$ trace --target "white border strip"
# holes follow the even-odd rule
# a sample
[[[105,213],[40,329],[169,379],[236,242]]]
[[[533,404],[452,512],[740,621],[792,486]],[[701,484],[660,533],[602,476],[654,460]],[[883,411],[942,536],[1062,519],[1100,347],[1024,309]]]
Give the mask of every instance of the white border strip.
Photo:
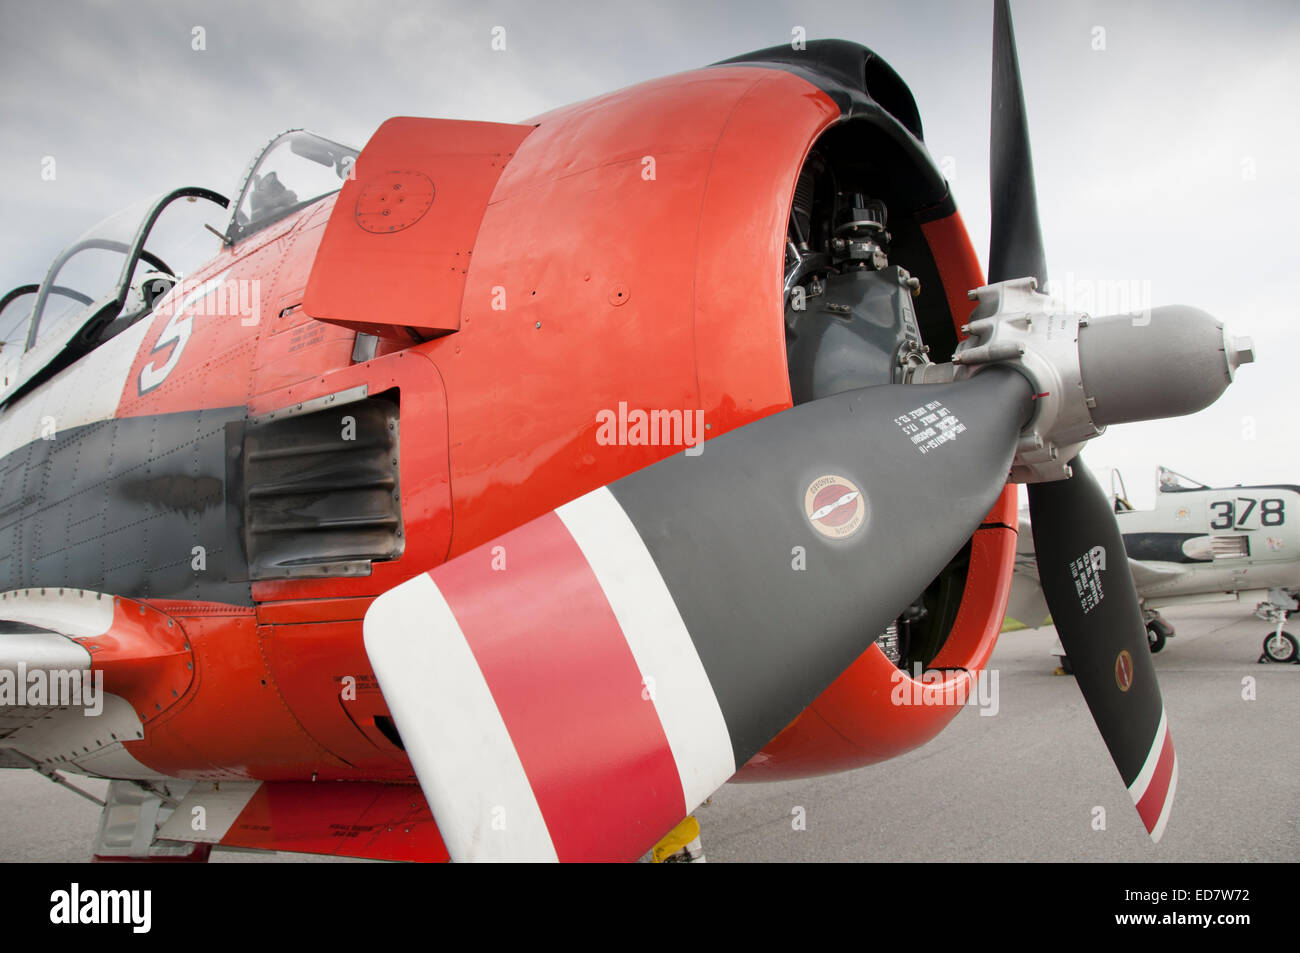
[[[1168,730],[1166,712],[1162,704],[1161,716],[1154,737],[1154,741],[1147,758],[1139,774],[1128,788],[1135,805],[1142,799],[1151,781],[1159,762]]]
[[[1150,833],[1151,838],[1153,842],[1159,842],[1163,834],[1172,810],[1178,777],[1178,768],[1177,759],[1175,754],[1171,772],[1170,780],[1163,807],[1156,824]]]
[[[557,861],[557,855],[546,824],[505,723],[476,660],[446,600],[428,574],[421,574],[380,596],[366,613],[363,627],[366,650],[444,842],[453,861]]]
[[[719,704],[694,645],[660,573],[631,520],[608,489],[601,488],[561,507],[556,511],[584,553],[623,632],[647,688],[653,685],[653,702],[677,765],[688,814],[735,773],[733,748]]]

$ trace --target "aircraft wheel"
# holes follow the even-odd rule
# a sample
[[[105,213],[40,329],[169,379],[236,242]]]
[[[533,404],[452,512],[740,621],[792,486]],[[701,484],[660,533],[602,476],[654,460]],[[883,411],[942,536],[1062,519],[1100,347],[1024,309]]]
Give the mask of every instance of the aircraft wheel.
[[[1159,652],[1165,647],[1166,641],[1166,635],[1156,627],[1148,625],[1147,630],[1148,642],[1150,651],[1153,655]]]
[[[1059,666],[1063,673],[1067,675],[1073,675],[1073,670],[1068,656],[1062,655],[1063,656],[1058,656]]]
[[[1263,643],[1263,650],[1271,661],[1281,663],[1292,662],[1296,660],[1298,652],[1297,641],[1290,633],[1284,631],[1270,633]]]

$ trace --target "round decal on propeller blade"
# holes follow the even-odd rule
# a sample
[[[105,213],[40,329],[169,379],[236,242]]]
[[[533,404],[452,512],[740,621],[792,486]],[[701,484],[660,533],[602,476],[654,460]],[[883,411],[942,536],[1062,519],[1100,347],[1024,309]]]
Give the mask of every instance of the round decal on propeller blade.
[[[1131,686],[1133,679],[1133,660],[1131,654],[1126,650],[1122,650],[1116,658],[1115,669],[1115,681],[1121,692],[1127,692]]]
[[[866,505],[859,488],[846,478],[836,475],[824,475],[813,481],[806,490],[804,503],[806,515],[814,528],[824,536],[834,539],[844,539],[856,533],[864,523],[866,514]]]

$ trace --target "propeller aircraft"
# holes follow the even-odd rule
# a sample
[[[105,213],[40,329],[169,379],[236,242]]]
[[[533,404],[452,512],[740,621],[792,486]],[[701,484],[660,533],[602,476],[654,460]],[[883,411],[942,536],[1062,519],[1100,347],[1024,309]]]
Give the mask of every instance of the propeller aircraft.
[[[1214,401],[1253,352],[1207,313],[1179,305],[1153,309],[1148,320],[1058,312],[1038,289],[1047,279],[1023,94],[1008,4],[995,4],[989,275],[982,270],[905,83],[870,49],[838,39],[774,47],[605,95],[516,124],[394,117],[359,151],[300,130],[276,138],[255,159],[233,199],[201,187],[175,190],[92,232],[1,303],[0,689],[13,688],[0,717],[0,765],[32,769],[73,788],[75,774],[112,779],[96,856],[202,857],[211,845],[412,860],[634,860],[652,850],[723,783],[812,776],[883,761],[933,739],[962,705],[895,706],[889,688],[919,664],[941,698],[985,667],[1002,623],[1016,553],[1018,484],[1027,483],[1040,579],[1085,699],[1148,832],[1158,840],[1169,819],[1178,774],[1173,743],[1131,577],[1094,568],[1093,551],[1124,548],[1111,504],[1077,455],[1107,425],[1193,413]],[[187,274],[168,257],[159,222],[193,212],[221,239],[217,255]],[[91,718],[68,694],[99,684],[101,713]],[[91,282],[85,263],[108,256],[107,280]]]

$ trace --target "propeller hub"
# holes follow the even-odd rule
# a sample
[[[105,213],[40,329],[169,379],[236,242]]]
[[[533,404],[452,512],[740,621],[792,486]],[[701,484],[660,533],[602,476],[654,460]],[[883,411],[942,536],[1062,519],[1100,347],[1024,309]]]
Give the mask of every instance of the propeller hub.
[[[1034,399],[1029,419],[1024,421],[1011,473],[1013,482],[1037,483],[1066,479],[1072,474],[1069,464],[1086,441],[1101,434],[1109,424],[1185,415],[1203,409],[1219,397],[1231,381],[1236,367],[1255,359],[1249,339],[1231,339],[1217,320],[1201,310],[1180,306],[1156,308],[1148,312],[1092,318],[1086,314],[1057,312],[1050,297],[1038,292],[1036,278],[1024,277],[994,283],[968,292],[977,304],[950,365],[924,365],[911,372],[909,383],[932,383],[969,378],[995,363],[1008,366],[1025,376],[1033,387]]]
[[[1250,339],[1232,339],[1220,322],[1206,312],[1187,306],[1164,306],[1137,314],[1118,314],[1091,320],[1079,336],[1079,358],[1093,419],[1098,425],[1181,416],[1199,411],[1217,400],[1233,380],[1236,367],[1255,359]]]
[[[1094,423],[1086,400],[1079,358],[1079,328],[1087,323],[1084,315],[1054,313],[1051,298],[1037,291],[1037,279],[1025,276],[984,286],[967,293],[977,304],[950,364],[920,366],[909,379],[910,383],[929,383],[970,378],[995,363],[1015,369],[1030,381],[1034,396],[1029,417],[1023,421],[1010,478],[1015,482],[1033,483],[1065,479],[1072,473],[1068,464],[1086,441],[1105,430]]]

